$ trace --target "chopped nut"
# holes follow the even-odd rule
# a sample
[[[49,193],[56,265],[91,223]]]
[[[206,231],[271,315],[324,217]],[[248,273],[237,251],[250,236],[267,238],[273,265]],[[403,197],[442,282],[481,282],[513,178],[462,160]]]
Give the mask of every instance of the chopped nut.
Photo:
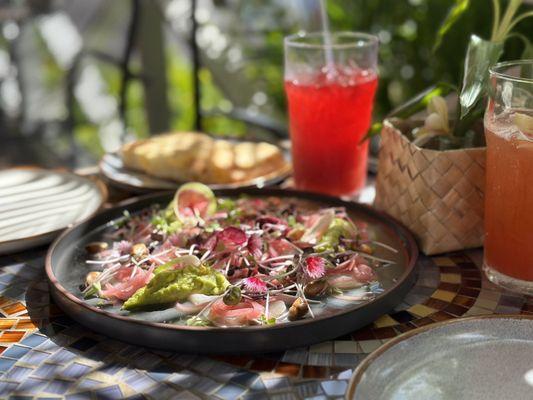
[[[108,243],[104,242],[91,242],[85,246],[86,251],[91,254],[95,254],[105,250],[108,248]]]
[[[358,249],[359,250],[367,254],[373,254],[373,250],[371,246],[367,244],[361,244]]]
[[[131,251],[131,255],[135,258],[139,260],[148,255],[149,253],[148,249],[144,243],[138,243],[133,245]]]
[[[297,320],[302,318],[306,315],[309,310],[308,304],[300,297],[293,302],[293,303],[289,309],[288,318],[291,321]]]
[[[86,284],[87,286],[91,286],[98,278],[100,276],[101,272],[95,271],[91,271],[93,272],[89,272],[86,277]]]
[[[304,289],[304,292],[305,296],[310,297],[318,297],[325,294],[326,291],[328,287],[327,281],[323,280],[317,280],[307,284]]]

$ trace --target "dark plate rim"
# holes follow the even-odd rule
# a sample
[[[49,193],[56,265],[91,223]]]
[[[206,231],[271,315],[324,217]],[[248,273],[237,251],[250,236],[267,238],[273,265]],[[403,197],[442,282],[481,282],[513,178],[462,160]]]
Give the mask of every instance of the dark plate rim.
[[[18,242],[28,240],[32,241],[43,240],[49,236],[54,236],[62,232],[67,228],[69,229],[82,223],[92,218],[101,211],[109,196],[108,190],[105,184],[98,178],[79,175],[69,171],[64,171],[48,170],[43,168],[30,166],[25,166],[21,167],[15,167],[4,170],[2,172],[9,170],[33,170],[64,175],[73,176],[77,179],[82,179],[94,184],[100,193],[101,201],[98,207],[90,215],[79,221],[70,224],[62,228],[60,228],[50,231],[22,238],[12,239],[5,241],[0,241],[0,247],[10,246]]]
[[[216,190],[237,189],[242,188],[269,186],[287,179],[292,174],[292,164],[284,157],[284,166],[265,175],[259,176],[249,180],[238,182],[223,184],[205,184],[215,191]],[[110,164],[105,161],[105,157],[111,155],[121,158],[120,154],[115,152],[111,153],[107,153],[102,157],[98,163],[98,168],[103,177],[115,186],[128,190],[139,190],[153,192],[165,190],[170,190],[165,187],[153,187],[142,185],[136,185],[116,178],[108,174],[103,166],[105,164]],[[177,187],[185,182],[180,182],[158,177],[152,176],[142,171],[134,170],[126,167],[122,167],[123,173],[128,174],[134,173],[151,179],[155,179]],[[276,145],[282,152],[282,148]]]
[[[63,296],[86,311],[95,313],[105,317],[116,319],[128,323],[133,323],[154,328],[182,331],[217,332],[240,332],[269,331],[310,324],[314,322],[340,317],[358,310],[370,304],[377,302],[386,297],[389,293],[394,292],[408,279],[414,271],[419,254],[419,249],[413,236],[403,225],[385,213],[363,204],[352,202],[329,196],[315,193],[292,190],[267,188],[268,189],[249,188],[244,190],[238,189],[228,189],[216,190],[214,194],[226,196],[234,196],[245,193],[252,195],[295,197],[319,202],[343,204],[348,208],[356,209],[380,221],[405,243],[404,250],[408,259],[405,271],[389,289],[379,294],[371,300],[359,304],[331,316],[321,316],[311,319],[293,321],[289,324],[283,324],[270,326],[222,327],[204,327],[176,325],[140,320],[111,313],[89,305],[62,286],[53,272],[52,265],[52,257],[57,246],[75,230],[80,226],[91,222],[91,218],[81,222],[63,232],[53,243],[48,250],[45,261],[45,269],[49,284]],[[141,196],[106,210],[101,214],[112,214],[125,207],[165,196],[171,196],[175,191],[165,191],[157,193]]]
[[[345,396],[345,400],[354,400],[356,393],[357,387],[361,382],[363,375],[376,359],[398,344],[403,342],[413,337],[426,332],[453,324],[475,321],[490,319],[501,319],[505,320],[514,319],[523,319],[533,321],[533,315],[517,314],[489,314],[467,317],[462,317],[434,323],[423,326],[404,333],[392,339],[379,347],[371,353],[367,355],[365,359],[357,366],[349,382]]]

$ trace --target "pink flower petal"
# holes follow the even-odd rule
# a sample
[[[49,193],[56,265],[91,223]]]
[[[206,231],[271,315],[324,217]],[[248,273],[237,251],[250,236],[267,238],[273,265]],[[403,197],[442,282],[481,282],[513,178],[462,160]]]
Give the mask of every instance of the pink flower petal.
[[[245,286],[246,291],[253,293],[259,294],[266,293],[267,291],[267,284],[261,279],[257,277],[250,277],[243,280],[244,288]]]
[[[304,266],[304,270],[307,276],[308,276],[312,279],[319,279],[325,275],[325,261],[322,257],[310,256],[305,261]]]
[[[256,259],[260,259],[263,253],[262,248],[263,243],[262,240],[259,235],[254,234],[249,238],[248,242],[247,247],[250,253]]]
[[[241,229],[234,227],[227,227],[222,231],[217,234],[218,240],[228,249],[233,249],[245,243],[246,243],[247,239],[246,235]]]

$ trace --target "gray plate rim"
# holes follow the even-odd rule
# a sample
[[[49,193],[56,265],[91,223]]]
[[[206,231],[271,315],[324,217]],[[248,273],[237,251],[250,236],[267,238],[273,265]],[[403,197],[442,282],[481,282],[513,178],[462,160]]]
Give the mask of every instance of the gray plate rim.
[[[122,189],[144,192],[152,192],[177,188],[184,183],[167,179],[155,177],[141,171],[130,169],[122,165],[120,167],[113,165],[112,160],[122,161],[121,155],[116,152],[111,152],[104,155],[98,163],[99,170],[103,177],[112,184]],[[292,166],[290,162],[284,154],[284,166],[279,169],[258,177],[240,182],[221,184],[206,184],[214,190],[223,189],[235,189],[251,187],[266,187],[280,182],[288,178],[292,173]],[[113,174],[108,173],[110,168],[125,175],[136,176],[141,179],[150,180],[154,184],[136,184],[120,178]]]
[[[492,319],[513,320],[511,319],[524,320],[529,320],[533,322],[533,315],[517,314],[489,314],[469,317],[463,317],[434,323],[423,326],[404,333],[396,337],[385,343],[368,355],[357,367],[354,371],[348,385],[345,396],[345,400],[351,400],[355,399],[357,387],[362,380],[363,375],[373,362],[386,352],[390,350],[395,346],[417,335],[447,326],[460,323],[476,322],[481,320]]]

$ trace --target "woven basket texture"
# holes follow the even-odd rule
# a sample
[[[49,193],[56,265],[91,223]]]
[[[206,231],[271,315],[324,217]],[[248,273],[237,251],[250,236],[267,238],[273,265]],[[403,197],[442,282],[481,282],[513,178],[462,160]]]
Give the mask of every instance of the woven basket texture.
[[[375,206],[399,220],[414,233],[423,252],[429,255],[469,248],[480,247],[483,243],[484,230],[483,226],[485,171],[485,148],[477,148],[441,151],[421,148],[413,144],[401,131],[397,122],[386,120],[382,129],[376,190]]]

